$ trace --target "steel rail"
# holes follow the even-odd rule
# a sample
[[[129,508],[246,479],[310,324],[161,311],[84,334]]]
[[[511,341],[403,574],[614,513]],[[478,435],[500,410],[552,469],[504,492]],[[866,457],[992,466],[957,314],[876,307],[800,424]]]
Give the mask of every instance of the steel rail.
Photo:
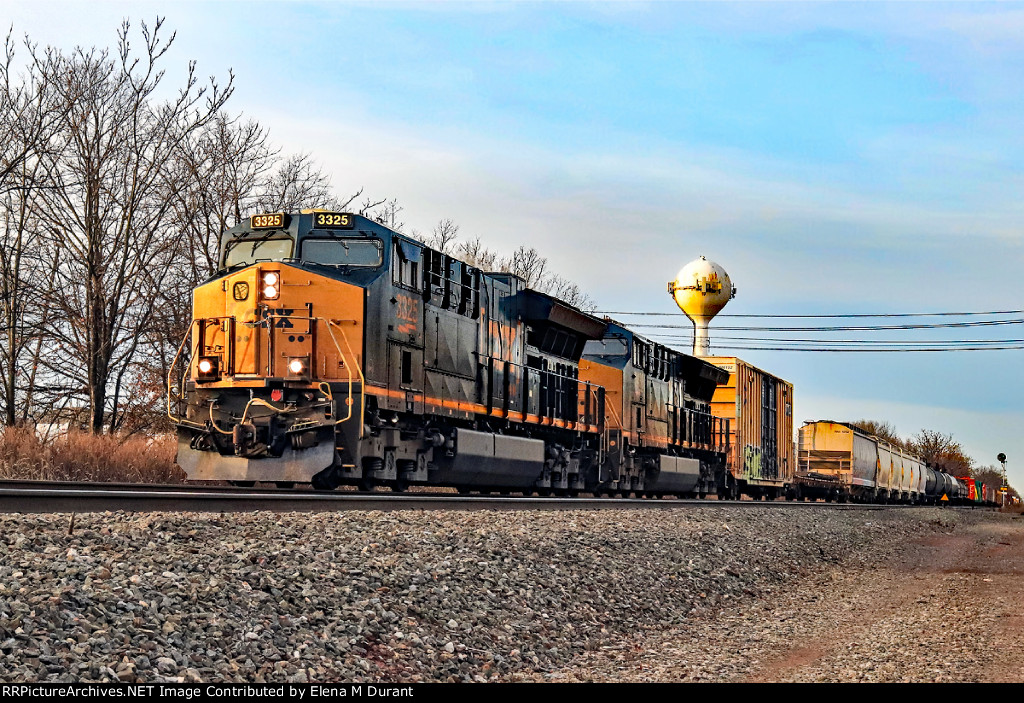
[[[321,492],[273,489],[242,489],[235,487],[208,487],[124,484],[58,484],[50,482],[0,481],[0,513],[54,513],[124,511],[134,512],[249,512],[261,510],[284,512],[441,510],[571,510],[709,508],[781,508],[802,509],[829,508],[843,510],[879,510],[911,506],[749,500],[731,501],[674,499],[505,496],[440,494],[407,494],[364,492]]]

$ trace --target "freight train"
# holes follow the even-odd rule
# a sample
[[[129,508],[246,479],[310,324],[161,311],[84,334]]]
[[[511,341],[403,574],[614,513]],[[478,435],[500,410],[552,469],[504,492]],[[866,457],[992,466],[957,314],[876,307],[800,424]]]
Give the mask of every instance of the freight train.
[[[513,274],[484,271],[358,214],[318,211],[259,214],[222,233],[219,272],[193,291],[193,317],[168,376],[168,414],[178,430],[177,462],[191,480],[313,485],[316,489],[430,486],[454,487],[460,491],[653,496],[799,497],[792,440],[792,385],[734,357],[701,359],[665,347],[610,319],[599,318],[529,287]],[[886,498],[914,500],[926,492],[888,490]]]

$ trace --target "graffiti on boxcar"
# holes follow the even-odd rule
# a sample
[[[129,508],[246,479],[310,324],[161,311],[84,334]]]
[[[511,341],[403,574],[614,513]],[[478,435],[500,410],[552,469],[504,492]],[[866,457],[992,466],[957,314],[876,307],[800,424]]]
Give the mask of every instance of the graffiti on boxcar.
[[[748,444],[744,448],[744,473],[752,478],[762,478],[762,472],[763,468],[762,459],[762,452],[760,447]]]

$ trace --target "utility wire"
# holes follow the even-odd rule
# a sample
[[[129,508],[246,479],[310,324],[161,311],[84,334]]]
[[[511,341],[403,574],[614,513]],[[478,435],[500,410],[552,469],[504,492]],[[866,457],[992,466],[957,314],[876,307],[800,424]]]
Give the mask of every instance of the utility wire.
[[[858,314],[823,314],[815,315],[783,314],[739,314],[719,313],[716,318],[728,317],[733,318],[775,318],[794,319],[801,318],[816,319],[839,318],[891,318],[941,316],[967,316],[1024,314],[1024,310],[1005,310],[1001,311],[912,313],[880,313]],[[668,316],[674,317],[680,315],[682,312],[649,312],[627,311],[596,311],[594,315]]]
[[[879,340],[857,339],[843,339],[835,340],[812,338],[756,337],[743,336],[715,335],[713,340],[798,343],[841,344],[881,344],[892,345],[896,344],[911,345],[926,345],[997,344],[1024,343],[1024,339],[976,339],[968,340],[952,339],[930,340]],[[677,335],[656,333],[651,336],[660,339],[683,341],[692,341],[692,335]]]
[[[721,326],[714,328],[721,331],[769,331],[773,332],[852,331],[877,331],[974,327],[1024,324],[1024,318],[1017,319],[923,324],[856,326],[789,327],[737,327]],[[663,329],[688,329],[691,325],[685,324],[630,324],[630,328]]]
[[[979,351],[1002,350],[1019,350],[1024,349],[1024,345],[1020,346],[1002,346],[964,347],[910,348],[826,348],[804,347],[771,347],[749,346],[724,346],[712,345],[712,350],[752,350],[775,351],[816,352],[841,353],[901,353],[934,352]]]

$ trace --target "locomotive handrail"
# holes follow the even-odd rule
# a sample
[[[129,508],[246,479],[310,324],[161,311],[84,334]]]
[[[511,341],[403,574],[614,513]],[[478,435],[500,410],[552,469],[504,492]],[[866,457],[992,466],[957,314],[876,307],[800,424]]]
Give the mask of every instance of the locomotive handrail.
[[[340,357],[344,360],[347,374],[347,393],[346,404],[348,408],[348,414],[343,418],[335,421],[335,425],[341,424],[350,420],[353,414],[353,382],[352,367],[354,366],[359,377],[361,389],[365,387],[365,377],[344,331],[340,325],[333,320],[321,317],[268,314],[265,318],[272,335],[274,327],[269,321],[275,318],[294,320],[306,320],[316,322],[322,321],[326,323],[328,333]],[[361,391],[359,439],[363,438],[363,428],[365,421],[365,393]],[[348,356],[342,351],[333,332],[330,327],[337,327],[342,336],[346,348],[349,352]],[[332,392],[329,396],[333,399]]]
[[[197,428],[203,428],[201,424],[174,415],[171,408],[172,396],[179,403],[185,399],[173,391],[173,379],[175,367],[196,323],[211,320],[232,320],[231,316],[217,316],[200,319],[192,319],[184,336],[169,367],[167,384],[168,394],[167,415],[174,423],[187,424]],[[189,368],[198,351],[199,339],[197,338],[191,354],[188,365],[183,369],[181,381],[179,387],[184,389]],[[227,343],[229,344],[230,368],[234,368],[234,347],[233,340],[226,338]]]
[[[606,391],[605,387],[573,376],[559,373],[553,370],[549,370],[534,367],[493,356],[480,352],[475,352],[476,359],[486,359],[509,364],[509,371],[516,369],[525,372],[524,376],[529,373],[544,374],[550,379],[559,379],[577,385],[577,403],[581,394],[585,393],[587,388],[591,389],[596,400],[599,391]],[[595,408],[594,417],[588,417],[584,423],[580,420],[577,406],[577,420],[570,420],[553,416],[542,415],[542,418],[562,420],[574,426],[583,425],[593,425],[598,427],[598,432],[603,431],[604,427],[604,418],[600,415],[595,401]],[[608,403],[601,403],[602,407]]]
[[[167,408],[167,415],[174,423],[191,424],[197,427],[202,427],[197,423],[193,423],[184,418],[177,417],[172,411],[172,396],[179,404],[184,398],[173,391],[173,385],[174,371],[182,351],[186,344],[194,326],[197,320],[193,319],[190,323],[184,336],[169,367],[167,382],[168,393]],[[185,374],[187,374],[188,368],[187,365],[182,376],[182,380],[180,386],[183,390],[185,382]],[[189,359],[194,358],[196,349],[194,350]],[[198,347],[198,338],[195,345]]]
[[[337,327],[348,350],[360,379],[360,388],[365,390],[365,378],[360,366],[344,331],[340,325],[329,319],[326,319],[329,334],[336,347],[338,346],[335,338],[330,329],[332,326]],[[360,416],[360,423],[358,436],[361,440],[364,436],[365,418],[365,391],[361,389]],[[349,397],[347,403],[349,407],[349,416],[344,420],[338,421],[337,424],[351,418],[352,409],[351,386],[351,369],[347,363],[345,364],[349,374]],[[338,348],[339,354],[344,356]]]

